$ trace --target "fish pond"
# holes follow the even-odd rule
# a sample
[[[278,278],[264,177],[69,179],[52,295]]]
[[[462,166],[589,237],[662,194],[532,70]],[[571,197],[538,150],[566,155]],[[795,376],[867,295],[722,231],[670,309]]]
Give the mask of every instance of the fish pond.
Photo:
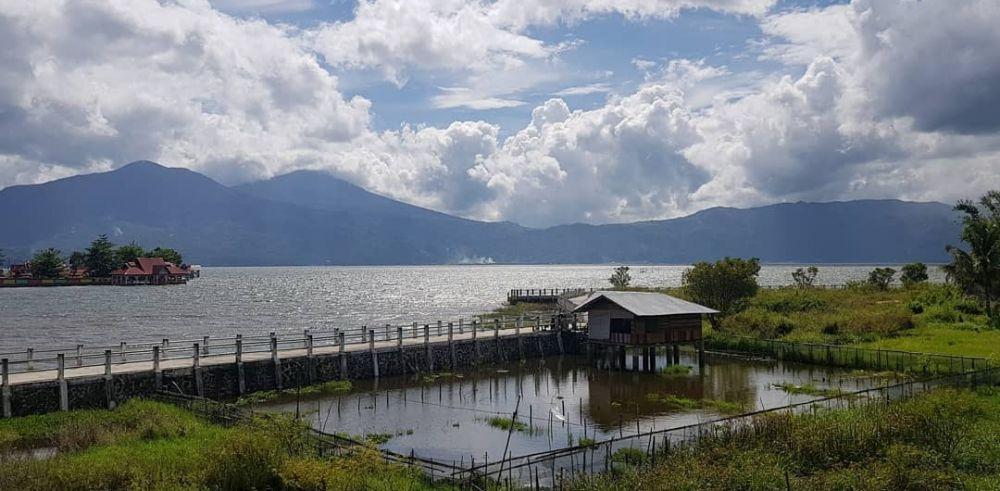
[[[291,390],[269,401],[249,403],[254,410],[295,413],[321,431],[368,440],[385,449],[464,466],[497,460],[504,454],[518,456],[650,431],[683,426],[756,410],[774,408],[898,382],[896,374],[857,372],[837,368],[708,354],[703,369],[698,368],[696,352],[682,350],[680,364],[670,366],[662,353],[657,359],[658,372],[608,370],[591,365],[584,356],[552,357],[484,367],[461,372],[425,374],[357,381],[319,393],[302,394]]]

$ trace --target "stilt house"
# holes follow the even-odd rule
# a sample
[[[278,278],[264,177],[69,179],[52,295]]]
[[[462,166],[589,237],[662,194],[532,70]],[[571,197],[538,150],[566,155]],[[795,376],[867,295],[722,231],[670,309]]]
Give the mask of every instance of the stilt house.
[[[584,312],[588,314],[588,338],[591,343],[624,346],[642,346],[695,343],[702,339],[702,316],[718,314],[716,310],[667,295],[658,293],[611,291],[598,291],[587,296],[573,311],[579,313]]]

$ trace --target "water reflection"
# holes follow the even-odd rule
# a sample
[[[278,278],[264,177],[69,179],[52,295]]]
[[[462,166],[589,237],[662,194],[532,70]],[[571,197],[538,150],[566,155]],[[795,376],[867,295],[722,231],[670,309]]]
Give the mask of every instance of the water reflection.
[[[809,395],[791,395],[773,386],[780,383],[808,384],[823,388],[861,389],[871,386],[872,382],[851,377],[846,371],[830,368],[709,356],[703,371],[698,371],[696,353],[683,352],[680,363],[692,367],[690,374],[665,376],[661,374],[600,369],[588,365],[584,357],[558,357],[489,367],[467,372],[429,376],[395,377],[357,382],[353,390],[343,395],[267,403],[257,408],[272,411],[300,411],[317,429],[359,436],[381,434],[393,436],[383,446],[394,451],[457,462],[498,458],[503,451],[508,431],[491,425],[490,418],[511,416],[517,406],[519,421],[525,424],[511,436],[510,448],[513,456],[562,447],[586,437],[597,440],[644,431],[680,426],[725,416],[718,405],[701,403],[705,401],[722,401],[748,410],[776,407],[817,398]],[[662,402],[664,396],[678,396],[693,407]],[[657,366],[666,366],[666,359],[660,359]]]

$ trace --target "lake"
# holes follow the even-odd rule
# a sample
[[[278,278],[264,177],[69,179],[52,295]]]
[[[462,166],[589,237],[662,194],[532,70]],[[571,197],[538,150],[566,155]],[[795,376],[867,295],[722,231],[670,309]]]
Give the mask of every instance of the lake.
[[[163,339],[192,339],[207,335],[214,337],[300,331],[304,329],[356,328],[362,326],[467,318],[494,308],[504,303],[508,289],[519,288],[605,287],[613,266],[606,265],[473,266],[205,268],[201,277],[185,285],[146,287],[86,287],[0,288],[0,352],[30,347],[73,347],[77,344],[112,346],[123,340],[133,343]],[[642,286],[679,285],[685,265],[633,266],[633,284]],[[865,278],[874,265],[821,265],[817,283],[841,284],[848,280]],[[759,279],[762,285],[790,284],[790,275],[798,265],[764,265]],[[929,270],[932,281],[944,279],[938,267]]]

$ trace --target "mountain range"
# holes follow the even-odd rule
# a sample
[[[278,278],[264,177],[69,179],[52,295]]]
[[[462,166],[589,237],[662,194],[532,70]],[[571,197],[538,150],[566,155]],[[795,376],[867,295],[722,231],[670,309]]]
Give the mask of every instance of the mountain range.
[[[207,265],[355,265],[495,263],[686,263],[729,256],[758,257],[765,262],[816,263],[894,263],[914,261],[936,262],[947,260],[944,245],[959,241],[959,220],[950,206],[940,203],[923,203],[894,200],[866,200],[820,203],[785,203],[747,209],[713,208],[675,219],[604,225],[570,224],[536,230],[507,222],[484,222],[460,218],[382,197],[321,171],[301,171],[230,188],[194,171],[139,161],[109,172],[81,175],[35,185],[11,186],[0,191],[0,245],[10,261],[23,260],[39,248],[55,247],[65,252],[82,249],[98,234],[107,234],[118,244],[134,240],[148,247],[160,245],[181,250],[190,261]]]

